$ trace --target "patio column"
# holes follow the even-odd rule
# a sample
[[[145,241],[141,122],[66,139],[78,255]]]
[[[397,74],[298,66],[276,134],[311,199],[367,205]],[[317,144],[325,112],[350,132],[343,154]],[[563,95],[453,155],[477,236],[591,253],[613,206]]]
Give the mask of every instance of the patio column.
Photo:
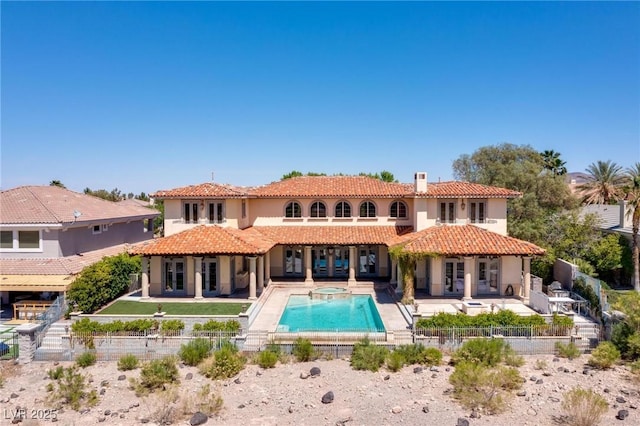
[[[401,296],[403,292],[403,276],[402,271],[400,265],[396,261],[396,266],[395,271],[396,269],[397,282],[397,286],[395,291],[396,295]]]
[[[334,275],[334,248],[328,248],[327,251],[326,263],[327,267],[327,271],[328,277],[332,278]]]
[[[356,247],[354,246],[349,246],[349,266],[348,281],[348,285],[351,286],[356,285],[355,272],[355,266],[357,262],[356,253]]]
[[[397,260],[393,258],[391,258],[391,266],[390,271],[391,269],[391,275],[390,284],[392,285],[397,284]]]
[[[258,288],[261,294],[264,288],[264,258],[263,256],[259,256],[257,260],[258,260],[258,264],[257,268],[258,272],[257,283]]]
[[[249,299],[253,300],[257,298],[256,295],[256,256],[250,256],[249,259]]]
[[[471,291],[471,273],[473,269],[473,262],[474,258],[470,256],[466,256],[468,257],[464,257],[464,295],[463,300],[472,300]]]
[[[314,281],[313,282],[312,273],[312,257],[311,253],[312,247],[310,246],[305,246],[304,248],[305,278],[305,284],[308,285],[312,285]]]
[[[531,281],[531,274],[530,270],[531,260],[531,256],[523,256],[524,281],[523,279],[524,292],[523,303],[528,304],[530,299]]]
[[[141,299],[149,299],[149,271],[148,273],[149,265],[149,257],[143,256],[141,260],[142,273],[141,278],[141,286],[142,294]]]
[[[195,263],[195,299],[203,299],[202,292],[202,265],[203,257],[194,257]]]
[[[264,260],[265,266],[265,279],[266,285],[272,284],[271,283],[270,268],[270,252],[266,252]]]

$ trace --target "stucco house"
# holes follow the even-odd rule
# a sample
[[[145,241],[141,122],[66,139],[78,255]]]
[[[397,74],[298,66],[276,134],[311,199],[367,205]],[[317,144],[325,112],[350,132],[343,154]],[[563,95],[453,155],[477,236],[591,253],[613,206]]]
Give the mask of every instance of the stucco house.
[[[326,281],[342,281],[348,285],[383,281],[396,284],[399,276],[397,263],[389,254],[389,248],[397,245],[408,251],[430,254],[417,263],[415,284],[417,292],[432,297],[455,296],[468,299],[478,295],[520,295],[527,301],[529,296],[531,257],[545,253],[539,246],[507,236],[507,201],[522,194],[506,189],[458,181],[427,183],[427,173],[417,172],[413,183],[390,183],[364,176],[307,176],[291,178],[252,188],[209,183],[158,191],[152,197],[165,201],[164,237],[135,246],[131,252],[142,256],[142,296],[175,296],[201,298],[233,294],[238,288],[247,288],[249,299],[254,299],[262,288],[272,282],[313,284]]]
[[[69,285],[83,268],[107,256],[126,252],[130,245],[153,238],[153,219],[159,215],[158,211],[142,206],[116,203],[55,186],[22,186],[0,192],[0,294],[3,304],[11,303],[21,297],[42,298],[53,298],[59,293],[65,292]]]

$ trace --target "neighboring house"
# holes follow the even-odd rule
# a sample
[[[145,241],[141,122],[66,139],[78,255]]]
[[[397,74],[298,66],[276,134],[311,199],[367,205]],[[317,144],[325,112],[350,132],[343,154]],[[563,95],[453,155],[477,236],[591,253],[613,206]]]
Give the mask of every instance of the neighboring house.
[[[522,195],[515,191],[464,182],[427,183],[427,173],[416,173],[414,184],[390,183],[364,176],[342,176],[296,177],[253,188],[208,183],[156,192],[152,197],[165,201],[164,237],[135,247],[132,252],[143,256],[142,297],[157,296],[207,297],[232,294],[236,289],[248,287],[250,300],[255,298],[258,290],[273,280],[311,284],[317,281],[341,280],[350,284],[385,280],[394,284],[398,282],[398,266],[389,254],[389,247],[404,244],[404,250],[430,254],[428,258],[419,261],[416,270],[416,289],[430,296],[461,296],[521,294],[528,300],[531,256],[544,254],[544,250],[530,243],[507,236],[507,200]]]
[[[622,235],[632,244],[632,219],[631,214],[627,214],[628,212],[627,202],[623,199],[617,204],[606,205],[602,204],[596,204],[586,205],[581,208],[581,214],[594,214],[598,216],[600,220],[599,227],[602,231],[609,233],[616,233]]]
[[[85,267],[100,260],[105,256],[114,255],[127,251],[129,245],[153,238],[153,220],[160,213],[147,207],[116,203],[54,186],[23,186],[0,192],[0,295],[3,303],[11,303],[22,297],[52,297],[65,291],[78,273]]]

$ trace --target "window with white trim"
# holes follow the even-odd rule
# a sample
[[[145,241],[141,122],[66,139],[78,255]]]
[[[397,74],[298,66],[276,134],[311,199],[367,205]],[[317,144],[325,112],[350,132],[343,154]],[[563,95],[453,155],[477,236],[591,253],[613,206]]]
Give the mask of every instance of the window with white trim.
[[[475,200],[470,202],[469,203],[469,219],[471,223],[486,223],[486,201],[481,201]]]
[[[405,203],[401,201],[396,201],[391,204],[390,209],[390,217],[395,218],[400,218],[402,219],[407,218],[407,207]]]
[[[439,219],[440,223],[455,223],[455,202],[440,202],[439,215]]]
[[[325,218],[327,215],[326,210],[326,206],[323,202],[319,201],[317,201],[311,204],[310,213],[310,217],[315,218]]]
[[[184,223],[198,223],[198,202],[185,202],[183,205],[183,219]]]
[[[350,218],[351,216],[351,206],[348,202],[344,201],[341,201],[336,204],[335,211],[335,217],[338,218]]]
[[[362,218],[372,218],[376,217],[376,207],[374,203],[370,201],[365,201],[360,204],[359,211],[359,216]]]
[[[0,231],[0,249],[13,249],[13,231]]]
[[[288,218],[301,218],[302,216],[302,211],[300,203],[299,203],[295,201],[291,201],[286,205],[285,210],[285,217]]]
[[[225,206],[223,200],[218,200],[214,201],[208,201],[208,222],[212,224],[225,222]]]
[[[99,225],[94,225],[92,228],[92,234],[96,235],[101,233],[102,231],[101,226]]]
[[[27,252],[42,251],[42,235],[40,230],[2,230],[0,236],[0,251],[22,251]]]

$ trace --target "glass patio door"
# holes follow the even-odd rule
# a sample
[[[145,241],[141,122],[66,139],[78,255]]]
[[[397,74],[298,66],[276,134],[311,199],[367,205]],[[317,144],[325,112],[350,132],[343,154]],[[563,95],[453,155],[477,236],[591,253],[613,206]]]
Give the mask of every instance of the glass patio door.
[[[213,296],[219,294],[218,282],[217,269],[217,259],[205,259],[202,263],[202,291],[203,295],[208,296]]]
[[[301,247],[286,247],[284,251],[284,271],[286,276],[303,276],[303,252]]]
[[[327,251],[328,251],[326,247],[313,247],[311,255],[312,255],[313,269],[313,276],[317,276],[324,277],[328,276],[328,260]]]
[[[358,250],[359,263],[358,272],[358,276],[375,276],[377,273],[377,248],[374,246],[361,246]]]
[[[334,277],[344,277],[348,276],[349,268],[349,251],[348,247],[345,248],[341,247],[337,247],[333,249],[334,253]]]
[[[183,259],[166,259],[164,264],[163,285],[163,293],[169,295],[177,295],[186,294],[185,281],[185,270],[184,266],[185,264]]]
[[[460,296],[464,295],[464,262],[455,260],[447,260],[445,263],[445,295],[453,295]]]

